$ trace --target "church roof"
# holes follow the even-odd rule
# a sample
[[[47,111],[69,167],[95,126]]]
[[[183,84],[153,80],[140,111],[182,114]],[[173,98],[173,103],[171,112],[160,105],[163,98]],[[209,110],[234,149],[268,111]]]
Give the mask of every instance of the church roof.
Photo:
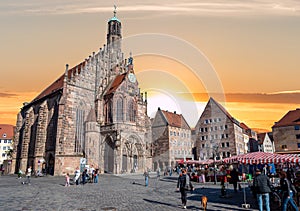
[[[55,81],[38,95],[32,102],[36,101],[58,90],[63,88],[64,80],[64,74],[63,74]],[[85,65],[85,61],[79,64],[68,70],[68,78],[69,80],[72,76],[73,74],[74,76],[77,69],[78,73],[79,75],[81,71],[81,70],[84,66]]]
[[[290,111],[283,117],[277,122],[274,122],[276,123],[272,126],[274,127],[289,126],[300,125],[300,108],[295,109],[297,110],[292,110]]]
[[[121,84],[126,76],[127,73],[123,73],[123,74],[116,76],[116,77],[108,90],[106,94],[107,95],[108,95],[116,91],[117,89]]]

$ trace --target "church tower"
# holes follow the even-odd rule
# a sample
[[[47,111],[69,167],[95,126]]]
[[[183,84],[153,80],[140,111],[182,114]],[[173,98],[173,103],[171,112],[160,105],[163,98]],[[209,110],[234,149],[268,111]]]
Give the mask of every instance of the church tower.
[[[114,16],[108,21],[108,25],[107,42],[107,46],[110,51],[115,51],[120,52],[121,50],[121,41],[122,37],[121,32],[121,24],[120,20],[116,17],[116,6],[114,6]]]

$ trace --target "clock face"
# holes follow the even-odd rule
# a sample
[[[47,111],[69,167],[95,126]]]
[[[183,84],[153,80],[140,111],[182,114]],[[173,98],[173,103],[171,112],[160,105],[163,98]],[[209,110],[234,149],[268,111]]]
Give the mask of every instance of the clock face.
[[[128,76],[129,81],[133,83],[137,82],[136,81],[136,78],[134,74],[133,73],[129,73]]]

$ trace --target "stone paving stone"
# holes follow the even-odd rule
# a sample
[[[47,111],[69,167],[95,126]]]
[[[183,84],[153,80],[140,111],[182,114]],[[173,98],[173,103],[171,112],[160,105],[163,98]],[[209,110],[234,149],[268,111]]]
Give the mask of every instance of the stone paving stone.
[[[140,174],[135,174],[131,175],[101,175],[98,184],[72,185],[69,187],[64,187],[64,177],[52,177],[50,176],[31,179],[31,185],[23,185],[20,183],[26,179],[18,179],[14,176],[6,176],[0,177],[0,210],[10,211],[19,210],[33,210],[50,211],[54,210],[63,211],[67,210],[84,211],[100,211],[104,210],[131,211],[140,211],[149,210],[153,211],[160,210],[182,210],[181,205],[180,193],[176,191],[177,180],[177,176],[169,177],[161,177],[161,180],[157,180],[154,173],[150,175],[149,187],[144,187],[144,177]],[[188,193],[188,201],[187,206],[188,210],[202,210],[200,203],[200,199],[202,195],[208,196],[208,210],[226,211],[231,210],[235,211],[244,210],[241,206],[244,202],[242,190],[235,194],[232,189],[232,185],[229,185],[227,191],[231,198],[220,198],[220,185],[193,183],[196,190],[192,193]],[[250,210],[257,210],[257,205],[248,188],[246,190],[247,198],[247,202],[251,204]]]

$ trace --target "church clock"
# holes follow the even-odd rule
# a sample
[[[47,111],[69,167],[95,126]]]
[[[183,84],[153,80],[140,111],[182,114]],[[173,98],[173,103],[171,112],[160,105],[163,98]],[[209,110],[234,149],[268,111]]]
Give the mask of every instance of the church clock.
[[[133,73],[129,73],[128,76],[128,78],[131,83],[135,83],[136,82],[136,78],[134,74]]]

